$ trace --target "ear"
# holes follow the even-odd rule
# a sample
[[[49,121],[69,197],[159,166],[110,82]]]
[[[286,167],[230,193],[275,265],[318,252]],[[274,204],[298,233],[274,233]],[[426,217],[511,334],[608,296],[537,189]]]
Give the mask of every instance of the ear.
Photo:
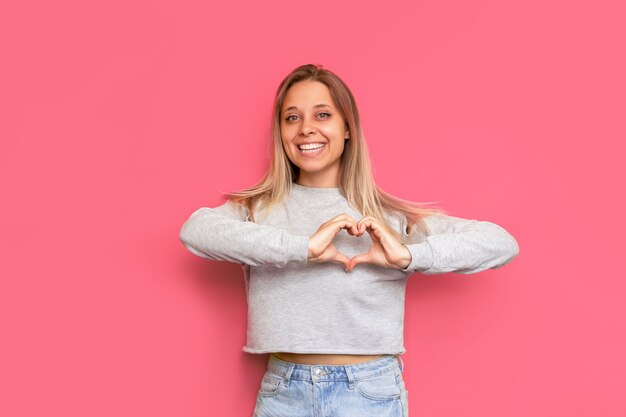
[[[349,130],[346,130],[345,133],[345,139],[349,139],[350,138],[350,134]]]

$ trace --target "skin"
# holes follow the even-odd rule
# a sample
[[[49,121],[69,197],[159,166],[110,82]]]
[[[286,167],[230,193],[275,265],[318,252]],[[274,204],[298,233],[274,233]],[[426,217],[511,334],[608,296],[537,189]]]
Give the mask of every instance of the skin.
[[[301,169],[296,184],[313,187],[331,188],[339,186],[340,158],[344,149],[344,144],[349,135],[345,120],[335,106],[328,89],[323,83],[316,81],[302,81],[291,86],[284,99],[281,115],[281,138],[285,152],[290,160]],[[317,142],[326,144],[321,154],[314,158],[309,158],[300,152],[297,145],[304,142]],[[326,105],[326,107],[314,107],[318,105]]]
[[[340,159],[344,149],[345,140],[350,140],[346,122],[335,105],[327,87],[322,82],[306,80],[296,83],[288,90],[281,111],[281,138],[284,150],[291,161],[301,169],[296,183],[305,186],[327,188],[339,187]],[[410,265],[411,255],[408,249],[387,232],[375,218],[367,215],[357,221],[346,213],[342,213],[323,223],[309,239],[308,263],[335,262],[342,264],[347,273],[360,263],[368,263],[390,268],[403,269]],[[385,355],[346,355],[324,354],[303,354],[287,352],[275,352],[278,358],[297,363],[338,365],[359,363],[379,358]],[[331,241],[343,228],[352,236],[359,237],[368,232],[372,240],[372,246],[368,252],[349,258],[337,250]],[[307,157],[298,150],[297,145],[303,143],[324,143],[325,147],[319,155],[314,158]]]

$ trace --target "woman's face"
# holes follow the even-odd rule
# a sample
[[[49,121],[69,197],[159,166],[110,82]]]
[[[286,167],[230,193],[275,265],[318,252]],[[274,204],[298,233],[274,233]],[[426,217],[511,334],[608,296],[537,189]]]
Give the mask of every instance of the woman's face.
[[[298,184],[316,187],[338,187],[338,182],[341,162],[340,158],[344,149],[344,142],[348,135],[345,121],[336,107],[330,95],[330,91],[326,85],[318,81],[305,80],[292,85],[285,95],[281,112],[281,135],[283,147],[289,159],[300,168],[300,175],[297,180]],[[305,145],[305,149],[300,148]]]

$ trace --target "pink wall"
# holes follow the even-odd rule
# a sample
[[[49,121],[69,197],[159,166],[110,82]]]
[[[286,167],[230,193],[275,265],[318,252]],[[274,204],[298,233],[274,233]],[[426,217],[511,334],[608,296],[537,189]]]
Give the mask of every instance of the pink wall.
[[[265,169],[271,100],[279,80],[298,64],[321,63],[345,79],[357,98],[380,185],[391,193],[417,201],[437,201],[453,215],[494,221],[509,230],[520,243],[520,256],[506,267],[473,275],[411,276],[407,292],[405,375],[412,416],[551,417],[626,416],[626,324],[624,303],[624,151],[626,103],[623,15],[621,2],[505,1],[375,3],[352,2],[146,2],[10,1],[0,5],[1,72],[0,85],[0,416],[250,416],[267,356],[244,353],[246,310],[243,276],[239,266],[194,258],[177,239],[181,224],[195,208],[219,204],[220,193],[252,185]]]

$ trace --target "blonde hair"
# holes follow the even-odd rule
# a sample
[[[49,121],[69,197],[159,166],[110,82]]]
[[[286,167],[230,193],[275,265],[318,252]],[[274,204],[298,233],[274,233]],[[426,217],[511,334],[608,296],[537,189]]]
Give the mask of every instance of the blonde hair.
[[[319,65],[308,64],[297,67],[286,76],[280,84],[275,95],[272,117],[269,167],[260,181],[252,187],[240,191],[224,194],[229,201],[242,204],[247,210],[250,220],[255,221],[255,212],[257,208],[269,211],[291,193],[291,183],[296,180],[299,174],[299,168],[289,160],[283,147],[281,137],[281,111],[284,99],[289,88],[298,82],[306,80],[318,81],[326,85],[335,104],[346,122],[351,138],[346,140],[344,150],[341,156],[339,187],[341,193],[356,210],[364,216],[372,216],[384,225],[399,241],[403,242],[403,237],[390,227],[384,217],[384,213],[395,213],[405,216],[407,228],[406,232],[410,234],[415,226],[421,233],[429,234],[422,218],[429,215],[446,212],[440,208],[427,208],[423,206],[433,203],[416,203],[390,195],[376,185],[356,102],[349,88],[337,75]]]

